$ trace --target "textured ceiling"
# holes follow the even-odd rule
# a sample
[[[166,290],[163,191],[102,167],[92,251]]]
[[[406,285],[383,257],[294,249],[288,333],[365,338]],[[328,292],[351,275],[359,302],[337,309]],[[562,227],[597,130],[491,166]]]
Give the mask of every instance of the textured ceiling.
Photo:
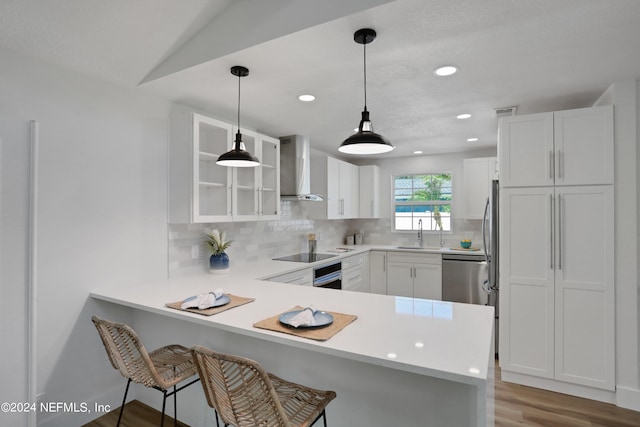
[[[357,125],[363,104],[362,46],[353,42],[353,31],[363,27],[373,27],[379,36],[367,49],[368,104],[375,130],[390,139],[397,148],[390,156],[406,156],[419,149],[427,153],[457,152],[495,146],[497,121],[491,115],[493,108],[516,105],[518,114],[590,106],[612,82],[640,77],[640,0],[448,0],[352,1],[342,8],[337,0],[328,2],[323,14],[321,1],[312,3],[319,9],[293,19],[294,2],[287,0],[116,0],[59,0],[55,2],[0,1],[0,45],[106,80],[209,111],[223,119],[235,121],[238,80],[229,74],[230,65],[248,66],[252,73],[242,81],[242,123],[273,136],[297,133],[309,136],[314,147],[333,153]],[[453,63],[461,68],[457,75],[437,79],[432,72],[436,66]],[[244,15],[239,11],[255,2],[272,5],[271,11]],[[318,98],[312,103],[299,103],[297,95],[310,92]],[[473,113],[473,118],[460,122],[454,115],[464,112]],[[241,21],[234,32],[220,30]],[[465,141],[469,137],[481,138],[476,144]],[[368,4],[378,6],[358,12]],[[208,41],[212,45],[210,56],[206,49]]]

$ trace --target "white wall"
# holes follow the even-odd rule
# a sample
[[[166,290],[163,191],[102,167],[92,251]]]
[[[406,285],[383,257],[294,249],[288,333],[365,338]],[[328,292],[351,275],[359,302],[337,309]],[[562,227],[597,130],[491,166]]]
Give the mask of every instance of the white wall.
[[[29,394],[27,361],[29,357],[28,350],[29,337],[24,333],[15,332],[27,331],[29,323],[28,295],[25,291],[28,287],[29,277],[28,262],[30,251],[29,243],[30,171],[29,167],[31,138],[30,123],[25,120],[18,120],[0,115],[0,280],[0,342],[10,345],[10,350],[4,352],[0,370],[4,383],[12,386],[0,388],[0,402],[27,402]],[[10,425],[14,427],[24,427],[28,425],[28,413],[16,413],[10,414],[0,413],[0,425]]]
[[[39,240],[37,327],[37,393],[45,393],[42,400],[54,402],[83,402],[119,405],[124,384],[109,364],[90,319],[93,313],[126,321],[130,312],[92,301],[88,292],[99,286],[114,286],[165,277],[167,273],[166,154],[168,102],[141,95],[141,91],[121,88],[2,50],[2,68],[0,72],[0,114],[38,121],[40,125]],[[38,414],[38,425],[47,426],[81,425],[97,414]],[[26,332],[18,322],[16,333]]]
[[[613,83],[596,104],[613,104],[615,117],[615,253],[616,341],[616,405],[640,411],[640,341],[639,294],[638,290],[640,275],[639,269],[640,241],[638,231],[640,220],[640,177],[638,170],[640,159],[638,124],[640,120],[640,110],[638,104],[640,97],[640,85],[634,80]]]

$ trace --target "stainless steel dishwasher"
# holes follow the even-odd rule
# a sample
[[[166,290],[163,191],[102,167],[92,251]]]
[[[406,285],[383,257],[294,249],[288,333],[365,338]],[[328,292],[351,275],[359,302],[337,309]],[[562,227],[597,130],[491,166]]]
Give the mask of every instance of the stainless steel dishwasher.
[[[479,254],[442,254],[442,300],[447,301],[486,305],[488,304],[489,295],[483,287],[488,278],[488,269],[485,255]]]

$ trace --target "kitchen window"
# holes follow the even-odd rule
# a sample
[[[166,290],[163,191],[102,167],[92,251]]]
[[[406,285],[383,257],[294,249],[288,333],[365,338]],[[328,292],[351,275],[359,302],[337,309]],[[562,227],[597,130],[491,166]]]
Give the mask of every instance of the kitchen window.
[[[452,181],[450,173],[433,173],[431,174],[403,175],[396,175],[392,177],[393,183],[394,231],[415,231],[419,229],[419,220],[422,219],[422,230],[427,231],[452,231],[451,213],[452,193]]]

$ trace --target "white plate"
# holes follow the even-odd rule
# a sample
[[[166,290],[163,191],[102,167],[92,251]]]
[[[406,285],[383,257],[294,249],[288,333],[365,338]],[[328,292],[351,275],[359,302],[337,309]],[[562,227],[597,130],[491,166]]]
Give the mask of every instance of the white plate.
[[[223,294],[223,295],[215,300],[213,305],[210,306],[203,309],[205,309],[214,308],[228,304],[230,301],[230,297],[227,295]],[[193,297],[186,298],[182,303],[187,302],[196,298],[198,297],[196,296],[191,296]],[[189,307],[193,309],[198,309],[198,307]]]
[[[314,328],[318,328],[330,325],[334,320],[333,316],[329,313],[322,311],[314,311],[314,325],[309,326],[301,325],[297,327],[299,329],[303,328],[307,329]],[[279,316],[279,322],[287,326],[296,328],[295,326],[290,323],[291,319],[303,311],[304,309],[284,313]]]

